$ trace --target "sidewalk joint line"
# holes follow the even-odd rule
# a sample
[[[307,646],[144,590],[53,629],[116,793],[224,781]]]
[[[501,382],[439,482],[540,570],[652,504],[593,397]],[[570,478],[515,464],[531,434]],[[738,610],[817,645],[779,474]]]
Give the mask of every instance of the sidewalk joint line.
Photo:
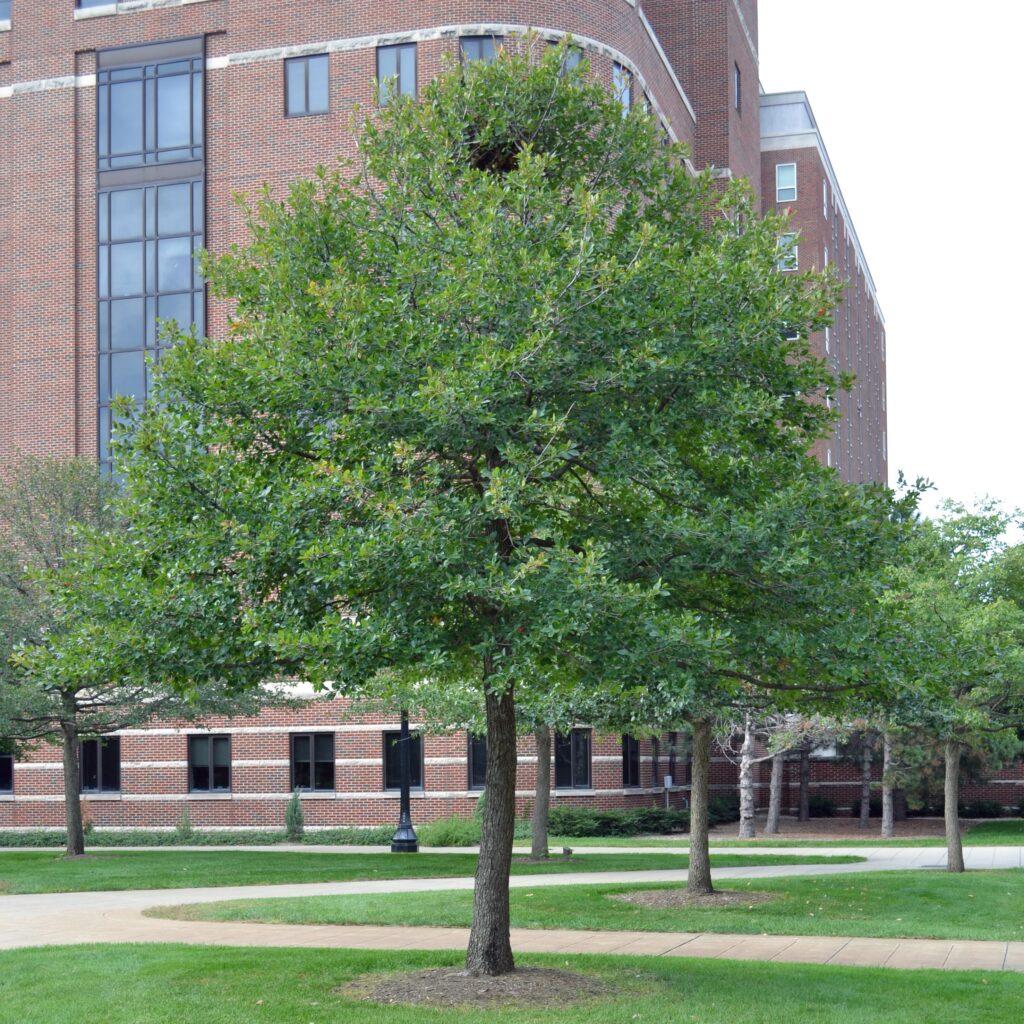
[[[841,952],[847,947],[852,940],[851,936],[837,949],[823,963],[828,964]]]

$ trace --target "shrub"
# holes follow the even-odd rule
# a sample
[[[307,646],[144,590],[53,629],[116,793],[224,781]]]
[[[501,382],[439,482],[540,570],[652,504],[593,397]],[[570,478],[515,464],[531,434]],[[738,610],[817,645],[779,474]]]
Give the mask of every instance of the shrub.
[[[837,808],[835,800],[822,794],[812,794],[809,799],[809,809],[810,817],[814,818],[831,817],[835,817]]]
[[[960,815],[966,818],[998,818],[1003,816],[1003,808],[1001,803],[996,800],[978,799],[961,804]]]
[[[724,824],[738,821],[740,816],[739,811],[740,802],[738,793],[712,797],[709,801],[709,826],[713,827],[719,824]]]
[[[194,835],[194,829],[190,817],[189,809],[187,805],[183,805],[182,810],[175,827],[175,832],[176,838],[182,841],[189,841],[193,839]]]
[[[652,833],[667,834],[676,831],[685,831],[689,823],[689,814],[684,811],[666,810],[656,807],[639,808],[627,810],[599,810],[570,806],[552,807],[548,825],[552,834],[569,837],[633,836]]]
[[[881,796],[872,795],[869,802],[870,808],[870,817],[881,817],[882,811],[882,801]],[[861,803],[859,796],[853,803],[850,809],[851,816],[859,819]]]
[[[473,818],[464,818],[457,815],[453,815],[425,824],[417,830],[418,838],[423,845],[437,847],[451,847],[474,846],[480,842],[481,823]]]
[[[285,836],[292,841],[297,841],[302,839],[304,832],[304,819],[299,790],[295,789],[286,807],[285,818]]]

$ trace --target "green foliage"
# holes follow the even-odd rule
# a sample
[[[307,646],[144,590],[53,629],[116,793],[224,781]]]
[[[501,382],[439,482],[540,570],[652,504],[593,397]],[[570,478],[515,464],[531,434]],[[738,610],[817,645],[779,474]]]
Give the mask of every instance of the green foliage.
[[[191,841],[195,837],[195,832],[192,824],[188,806],[184,805],[175,827],[175,837],[178,841],[183,842]]]
[[[379,846],[389,844],[394,832],[393,826],[306,830],[301,840],[306,845]],[[180,841],[176,830],[168,831],[141,830],[107,831],[100,828],[93,831],[92,840],[94,847],[166,847],[178,845]],[[281,831],[196,831],[189,839],[189,845],[204,846],[263,846],[292,841]],[[25,849],[63,847],[66,843],[66,833],[56,830],[27,830],[23,831],[0,831],[0,848]]]
[[[737,793],[729,793],[711,797],[709,801],[709,823],[712,827],[719,824],[725,824],[740,820],[740,801]]]
[[[284,825],[286,838],[291,841],[300,841],[304,834],[304,817],[299,789],[294,789],[286,807]]]
[[[808,804],[810,816],[814,818],[836,817],[837,807],[835,800],[827,795],[816,793],[812,793],[809,797]]]
[[[685,811],[664,810],[659,808],[618,809],[600,810],[568,805],[559,805],[551,808],[549,819],[549,830],[552,835],[571,837],[634,836],[646,834],[668,834],[675,831],[684,831],[689,825],[689,814]]]

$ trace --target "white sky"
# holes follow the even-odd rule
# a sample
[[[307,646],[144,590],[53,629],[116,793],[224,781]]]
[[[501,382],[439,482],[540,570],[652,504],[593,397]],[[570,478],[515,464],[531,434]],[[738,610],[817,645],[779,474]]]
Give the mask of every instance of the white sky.
[[[938,488],[924,506],[932,509],[938,497],[966,501],[987,494],[1024,509],[1024,480],[1018,455],[1022,408],[1019,398],[1024,359],[1020,310],[1024,294],[1024,204],[1021,199],[1022,145],[1020,44],[1024,34],[1024,0],[976,0],[968,6],[954,0],[759,0],[760,76],[766,92],[806,90],[870,267],[887,325],[888,405],[890,485],[898,472],[931,478]]]

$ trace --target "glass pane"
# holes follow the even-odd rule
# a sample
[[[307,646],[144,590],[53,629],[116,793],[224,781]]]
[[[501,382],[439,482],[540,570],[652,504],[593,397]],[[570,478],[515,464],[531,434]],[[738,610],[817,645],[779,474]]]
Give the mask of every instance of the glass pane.
[[[311,764],[307,761],[296,761],[293,766],[293,788],[304,789],[311,789]]]
[[[398,747],[399,733],[385,733],[384,765],[385,773],[385,789],[399,789],[401,782],[399,752]]]
[[[297,761],[310,761],[310,740],[309,736],[297,736],[293,738],[293,758]]]
[[[158,317],[163,320],[175,320],[183,331],[187,331],[192,321],[191,307],[192,293],[159,296]]]
[[[143,292],[143,242],[114,244],[110,246],[110,293],[115,296],[133,295]]]
[[[333,761],[322,761],[318,760],[315,764],[315,771],[314,788],[318,790],[333,790],[335,785],[334,780],[334,765]]]
[[[193,765],[191,769],[191,779],[190,788],[199,791],[208,791],[210,788],[210,768],[206,765]]]
[[[230,765],[215,765],[213,769],[213,789],[218,790],[226,790],[230,789]]]
[[[157,260],[158,264],[157,282],[159,291],[179,291],[189,289],[192,283],[192,268],[191,242],[189,238],[159,239]]]
[[[98,789],[99,783],[99,772],[98,741],[94,740],[82,741],[81,750],[81,789],[87,791],[93,791]]]
[[[221,737],[214,737],[212,741],[213,751],[213,764],[219,767],[230,766],[230,741],[229,737],[223,736]]]
[[[0,755],[0,792],[11,792],[13,789],[13,757],[9,755]]]
[[[98,401],[101,405],[110,401],[110,382],[109,378],[110,368],[109,364],[110,360],[110,356],[101,356],[98,360]]]
[[[423,770],[422,747],[422,737],[418,735],[411,735],[410,740],[409,754],[410,760],[410,784],[412,788],[423,788]]]
[[[192,141],[194,145],[201,145],[203,141],[203,77],[201,73],[191,75],[192,85]],[[200,62],[196,62],[196,67],[200,67]],[[197,152],[194,156],[199,156],[202,154]]]
[[[560,734],[556,734],[555,743],[555,775],[557,788],[570,788],[572,784],[571,757],[571,738]]]
[[[191,111],[190,80],[188,74],[157,79],[157,147],[163,149],[187,146],[191,143],[190,135]]]
[[[143,189],[118,191],[110,194],[110,212],[111,216],[110,231],[112,240],[140,238],[144,235],[142,216]]]
[[[101,741],[101,784],[100,788],[104,791],[118,791],[120,787],[120,749],[119,738],[114,737]]]
[[[414,96],[416,88],[416,45],[407,45],[400,48],[400,94]]]
[[[315,760],[319,762],[322,761],[327,761],[333,764],[334,758],[334,736],[331,734],[317,734],[314,738]]]
[[[114,154],[129,154],[140,153],[143,149],[142,82],[129,82],[115,83],[110,86],[110,152]]]
[[[308,58],[308,110],[312,113],[321,113],[328,111],[328,69],[329,63],[326,55]]]
[[[109,348],[110,337],[109,310],[109,303],[105,302],[100,302],[98,308],[98,328],[99,348],[102,350]]]
[[[485,785],[486,767],[486,739],[482,737],[470,737],[470,788],[481,788]]]
[[[113,395],[126,395],[135,397],[140,399],[145,397],[145,368],[143,351],[113,354],[110,358],[111,366],[111,390]]]
[[[205,767],[209,765],[209,741],[207,736],[194,736],[189,738],[189,759],[192,765],[198,767],[200,766]]]
[[[115,349],[125,349],[142,348],[144,344],[145,327],[144,320],[144,299],[118,300],[110,303],[110,346]]]
[[[158,190],[158,224],[157,233],[161,235],[186,234],[191,231],[190,195],[192,187],[189,183],[161,186]]]
[[[100,461],[104,461],[109,458],[110,418],[110,412],[109,408],[102,408],[99,414],[99,440],[98,449]]]
[[[108,241],[108,225],[109,203],[109,195],[106,193],[101,193],[98,197],[98,239],[101,243]]]
[[[589,732],[581,730],[573,732],[573,786],[577,788],[589,788],[590,780],[590,736]]]
[[[289,60],[285,62],[286,78],[286,110],[289,115],[301,114],[306,112],[305,84],[306,76],[306,61],[301,60]]]

